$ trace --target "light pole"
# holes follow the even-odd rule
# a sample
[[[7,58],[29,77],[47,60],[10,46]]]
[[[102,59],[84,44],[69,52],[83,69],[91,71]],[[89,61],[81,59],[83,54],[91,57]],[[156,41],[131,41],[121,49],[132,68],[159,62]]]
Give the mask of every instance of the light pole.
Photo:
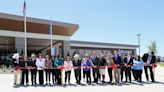
[[[140,38],[141,34],[137,34],[138,39],[139,51],[139,55],[141,55],[140,50],[141,52],[140,40]]]

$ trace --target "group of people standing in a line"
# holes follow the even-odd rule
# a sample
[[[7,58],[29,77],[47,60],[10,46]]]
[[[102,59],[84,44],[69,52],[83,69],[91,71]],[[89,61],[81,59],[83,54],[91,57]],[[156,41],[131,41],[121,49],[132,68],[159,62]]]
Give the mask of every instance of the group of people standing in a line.
[[[154,72],[153,70],[156,62],[156,58],[154,54],[154,52],[144,54],[142,58],[139,56],[133,57],[131,53],[132,52],[128,52],[127,56],[124,57],[124,56],[120,54],[115,50],[113,55],[109,52],[106,58],[102,53],[98,56],[95,50],[90,57],[88,54],[85,54],[84,58],[79,58],[81,57],[77,54],[76,54],[72,57],[68,56],[64,59],[62,58],[60,54],[56,57],[47,55],[44,59],[40,53],[36,59],[35,53],[34,55],[33,53],[29,59],[27,59],[22,57],[17,54],[13,55],[14,71],[14,85],[19,83],[18,82],[18,74],[20,70],[21,72],[21,79],[20,84],[24,85],[25,84],[29,84],[29,72],[30,70],[31,78],[31,85],[35,85],[37,84],[37,78],[38,80],[39,80],[39,84],[42,85],[46,82],[46,85],[57,84],[61,84],[65,82],[65,84],[71,84],[71,72],[73,68],[77,85],[78,84],[81,84],[81,79],[83,78],[85,82],[89,84],[94,83],[100,83],[98,82],[106,83],[105,77],[108,76],[110,80],[107,82],[111,84],[116,83],[116,84],[121,82],[119,81],[123,81],[124,73],[125,75],[125,82],[127,82],[131,83],[132,78],[131,76],[133,73],[134,80],[140,82],[142,82],[142,72],[144,68],[145,72],[145,73],[147,81],[149,81],[148,68],[150,71],[151,82],[155,82],[154,76]],[[63,77],[62,73],[63,69],[65,72],[65,79],[66,80],[62,81],[62,77]],[[106,75],[105,70],[107,68],[108,75]],[[93,77],[93,79],[91,79],[91,78],[91,73]],[[45,75],[46,78],[44,78],[44,73]],[[38,79],[37,77],[37,73],[38,75]],[[46,81],[43,80],[46,79]]]

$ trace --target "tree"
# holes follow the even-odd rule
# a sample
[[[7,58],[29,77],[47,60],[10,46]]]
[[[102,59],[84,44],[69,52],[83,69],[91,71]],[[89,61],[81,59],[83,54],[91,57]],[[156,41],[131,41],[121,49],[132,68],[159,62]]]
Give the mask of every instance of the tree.
[[[155,41],[151,41],[150,45],[148,47],[148,51],[151,52],[155,52],[153,53],[157,54],[157,46]]]

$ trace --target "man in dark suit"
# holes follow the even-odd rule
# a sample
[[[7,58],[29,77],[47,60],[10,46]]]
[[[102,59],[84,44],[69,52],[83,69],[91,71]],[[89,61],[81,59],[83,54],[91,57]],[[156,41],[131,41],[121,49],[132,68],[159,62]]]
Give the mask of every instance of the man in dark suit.
[[[29,61],[30,70],[31,74],[31,81],[32,85],[37,84],[36,81],[37,70],[36,61],[35,54],[33,54],[32,53],[31,58]]]
[[[128,54],[126,58],[124,60],[124,64],[126,68],[125,69],[125,73],[126,81],[124,82],[127,82],[129,78],[129,82],[131,83],[131,67],[133,64],[133,58],[130,51],[129,53],[128,51]]]
[[[19,62],[20,60],[19,64],[21,72],[22,70],[21,79],[21,85],[24,85],[24,80],[26,80],[26,84],[27,86],[29,82],[28,73],[29,75],[28,71],[28,67],[27,69],[28,65],[26,59],[22,57],[19,57]]]
[[[98,69],[100,60],[98,57],[95,50],[94,52],[93,50],[91,58],[93,66],[92,71],[93,75],[94,83],[98,83],[98,78],[100,77],[99,74],[99,67]]]
[[[155,82],[154,77],[153,67],[156,62],[156,55],[155,57],[154,52],[150,52],[152,53],[145,53],[143,56],[143,60],[145,64],[144,68],[147,81],[149,81],[148,68],[150,71],[150,75],[152,82]]]
[[[81,84],[81,62],[80,58],[78,54],[75,54],[74,57],[73,61],[73,65],[74,69],[76,82],[77,84]]]
[[[114,64],[118,67],[114,70],[114,74],[116,82],[119,83],[120,81],[120,70],[122,62],[122,60],[117,51],[116,49],[114,52],[114,57],[113,55]]]

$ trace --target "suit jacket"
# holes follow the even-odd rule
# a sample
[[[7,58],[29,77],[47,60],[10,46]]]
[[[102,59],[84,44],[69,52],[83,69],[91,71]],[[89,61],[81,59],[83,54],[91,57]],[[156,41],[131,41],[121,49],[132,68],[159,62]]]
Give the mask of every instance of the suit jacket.
[[[82,64],[81,60],[79,60],[77,61],[73,60],[73,66],[75,67],[79,67],[77,68],[81,69],[81,64]]]
[[[31,59],[30,61],[27,62],[29,62],[29,66],[34,68],[38,67],[36,65],[36,60],[32,61]]]
[[[20,70],[28,70],[28,68],[27,68],[29,65],[29,63],[25,61],[20,61],[19,63],[19,67],[24,68]]]
[[[120,65],[122,64],[122,60],[120,56],[118,55],[116,60],[115,57],[113,57],[114,63]]]
[[[146,64],[149,56],[147,52],[146,54],[144,54],[142,59]],[[151,59],[150,64],[152,64],[156,63],[156,56],[154,54]]]
[[[127,56],[124,60],[124,63],[128,65],[133,65],[133,58],[132,56],[128,62],[128,60]]]
[[[91,57],[92,63],[94,65],[99,66],[100,59],[96,56],[94,59]]]

